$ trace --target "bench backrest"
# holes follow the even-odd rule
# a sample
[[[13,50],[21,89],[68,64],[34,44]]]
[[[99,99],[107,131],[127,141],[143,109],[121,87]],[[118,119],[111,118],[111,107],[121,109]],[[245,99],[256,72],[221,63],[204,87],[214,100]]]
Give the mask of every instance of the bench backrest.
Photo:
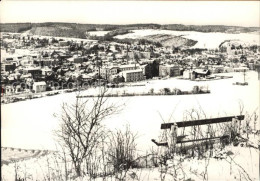
[[[161,124],[161,129],[170,129],[172,125],[177,124],[178,128],[183,127],[193,126],[202,125],[214,124],[218,123],[231,122],[234,118],[238,120],[244,120],[245,115],[240,115],[238,116],[221,117],[217,118],[204,119],[198,120],[187,121],[172,123],[165,123]]]

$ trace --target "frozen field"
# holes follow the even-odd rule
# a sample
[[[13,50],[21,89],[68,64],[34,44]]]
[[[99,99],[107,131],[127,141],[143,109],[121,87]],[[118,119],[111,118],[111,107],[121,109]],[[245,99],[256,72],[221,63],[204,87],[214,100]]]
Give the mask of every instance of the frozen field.
[[[145,92],[154,87],[155,92],[162,88],[167,87],[171,89],[176,88],[191,90],[193,85],[202,85],[207,86],[211,90],[211,94],[195,95],[167,96],[156,96],[124,97],[110,98],[112,102],[115,102],[121,105],[124,104],[124,108],[119,115],[116,115],[104,121],[108,128],[115,129],[119,129],[125,125],[130,124],[132,130],[138,132],[139,136],[138,142],[140,143],[139,149],[143,151],[153,146],[151,139],[157,139],[160,132],[160,124],[163,122],[162,117],[165,121],[169,121],[171,113],[172,117],[170,121],[182,121],[184,111],[192,108],[201,109],[206,113],[207,117],[211,117],[235,115],[239,115],[239,101],[243,102],[245,107],[245,111],[252,112],[259,108],[259,82],[257,79],[257,72],[249,72],[247,78],[250,86],[238,86],[232,85],[233,81],[243,81],[241,73],[237,73],[227,74],[235,76],[231,79],[227,79],[203,82],[193,82],[186,80],[178,80],[174,78],[166,80],[157,80],[141,83],[147,86],[116,89],[112,91],[125,91],[130,92],[134,91],[139,92]],[[3,105],[1,107],[2,114],[1,115],[1,136],[2,146],[7,147],[13,147],[25,149],[46,149],[55,150],[56,146],[53,137],[53,132],[58,126],[58,120],[52,115],[59,114],[62,102],[75,101],[75,93],[64,94],[19,102]],[[83,92],[83,95],[96,91],[93,89]]]
[[[162,30],[158,30],[149,29],[145,30],[133,30],[134,33],[132,33],[121,35],[116,36],[115,38],[123,39],[124,38],[133,38],[131,39],[140,38],[148,35],[163,34],[168,34],[178,36],[182,35],[185,39],[186,38],[198,41],[198,43],[192,48],[206,48],[204,47],[211,48],[217,48],[221,42],[225,41],[226,40],[238,40],[244,43],[249,44],[259,44],[260,37],[259,32],[257,33],[242,33],[238,34],[218,33],[207,33],[191,31],[180,31]]]

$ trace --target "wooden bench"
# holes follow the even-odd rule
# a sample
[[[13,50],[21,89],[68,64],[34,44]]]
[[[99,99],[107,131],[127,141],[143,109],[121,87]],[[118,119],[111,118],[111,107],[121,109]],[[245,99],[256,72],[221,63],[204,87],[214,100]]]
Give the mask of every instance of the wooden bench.
[[[223,117],[206,119],[187,121],[171,123],[165,123],[161,124],[161,129],[163,130],[170,129],[170,142],[156,142],[156,140],[152,139],[153,144],[154,143],[158,146],[165,146],[170,148],[170,150],[174,150],[176,148],[176,144],[183,143],[205,142],[208,142],[213,143],[217,141],[234,139],[233,138],[237,135],[238,129],[238,121],[244,120],[245,115],[237,115],[239,116],[235,116]],[[219,136],[206,138],[192,139],[183,139],[189,135],[186,135],[178,136],[177,133],[178,129],[181,128],[195,126],[200,126],[214,124],[221,123],[225,123],[227,122],[231,122],[232,127],[231,125],[232,131],[231,129],[230,134],[226,135]]]

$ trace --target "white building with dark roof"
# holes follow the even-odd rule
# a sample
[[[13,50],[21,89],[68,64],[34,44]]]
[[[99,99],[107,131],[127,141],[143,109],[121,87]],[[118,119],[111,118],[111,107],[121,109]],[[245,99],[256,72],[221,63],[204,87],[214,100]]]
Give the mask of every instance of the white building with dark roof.
[[[43,80],[42,82],[34,82],[33,87],[33,89],[35,92],[36,93],[42,92],[46,91],[46,84]]]

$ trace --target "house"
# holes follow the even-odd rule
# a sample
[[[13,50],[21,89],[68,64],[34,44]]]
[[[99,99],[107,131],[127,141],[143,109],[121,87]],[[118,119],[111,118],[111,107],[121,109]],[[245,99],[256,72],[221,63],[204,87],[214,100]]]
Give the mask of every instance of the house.
[[[68,46],[68,42],[66,41],[59,41],[59,46]]]
[[[70,54],[66,54],[66,52],[64,51],[53,51],[51,54],[51,58],[53,59],[57,59],[61,61],[65,61],[67,58],[71,58],[72,56]]]
[[[192,75],[192,71],[190,70],[184,70],[183,73],[183,78],[186,79],[191,79]]]
[[[26,74],[31,73],[31,74],[33,77],[34,78],[40,75],[42,75],[42,72],[41,67],[27,67],[23,69],[23,73]]]
[[[250,62],[248,65],[250,70],[255,70],[255,64]]]
[[[100,71],[100,73],[101,77],[107,79],[110,75],[114,75],[118,73],[119,67],[117,66],[110,66],[108,67],[103,67]]]
[[[142,69],[136,69],[134,70],[130,70],[121,72],[120,74],[124,77],[126,83],[127,82],[132,82],[144,80],[143,72]]]
[[[224,66],[222,65],[213,65],[210,70],[212,73],[223,73],[224,71]]]
[[[226,73],[233,72],[234,71],[232,67],[226,66],[224,68],[224,72]]]
[[[98,77],[98,73],[97,72],[94,72],[86,74],[91,77],[93,79],[99,78]]]
[[[31,54],[29,56],[28,54],[28,58],[31,60],[36,61],[41,57],[37,54]]]
[[[40,62],[41,66],[47,66],[58,65],[58,61],[57,61],[53,59],[48,58],[44,58],[43,60],[42,58]]]
[[[192,74],[191,79],[193,80],[197,78],[204,77],[208,77],[206,76],[210,75],[210,71],[207,69],[194,69],[196,70],[192,71]]]
[[[7,94],[5,95],[10,95],[16,92],[15,91],[15,90],[13,86],[8,86],[10,85],[6,86],[2,89],[3,93]]]
[[[234,72],[245,72],[249,70],[249,68],[245,67],[237,67],[239,68],[234,68]]]
[[[42,75],[47,76],[51,75],[53,72],[50,68],[46,67],[42,69]]]
[[[46,84],[43,80],[42,82],[34,82],[33,87],[33,89],[35,92],[36,93],[42,92],[46,91]]]
[[[16,63],[2,63],[1,66],[1,70],[4,71],[9,72],[10,71],[14,71],[16,68]]]
[[[25,66],[33,65],[34,61],[35,60],[33,60],[28,57],[23,57],[20,59],[19,60],[20,65]]]
[[[180,67],[175,65],[160,65],[159,68],[159,76],[162,77],[171,76],[169,77],[179,76],[180,74]]]
[[[141,54],[142,58],[149,59],[151,58],[151,52],[141,52]]]

